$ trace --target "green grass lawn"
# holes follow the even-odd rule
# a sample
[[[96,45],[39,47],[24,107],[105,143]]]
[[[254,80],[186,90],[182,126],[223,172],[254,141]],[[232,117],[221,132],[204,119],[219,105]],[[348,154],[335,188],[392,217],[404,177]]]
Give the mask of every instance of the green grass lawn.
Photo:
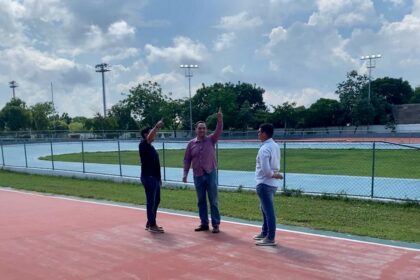
[[[372,151],[359,149],[286,149],[286,172],[295,173],[348,175],[365,176],[370,176],[372,171]],[[409,178],[420,178],[420,150],[376,150],[375,175],[382,177]],[[223,170],[236,170],[251,171],[255,170],[255,158],[257,153],[257,149],[220,149],[218,155],[219,168]],[[184,150],[165,150],[165,155],[163,155],[163,150],[158,150],[160,157],[162,166],[173,167],[182,167],[183,162]],[[94,152],[90,153],[85,153],[84,158],[86,163],[97,163],[118,164],[119,161],[117,152]],[[127,165],[139,165],[138,151],[121,151],[121,163]],[[82,156],[79,152],[73,154],[55,155],[53,160],[72,162],[82,162]],[[43,157],[40,159],[51,160],[51,157]],[[284,165],[282,160],[282,170]]]
[[[302,226],[310,228],[333,231],[358,235],[420,243],[420,204],[402,204],[346,199],[334,199],[330,197],[319,197],[303,196],[289,197],[282,195],[276,195],[275,202],[278,223],[287,225]],[[139,185],[133,184],[123,184],[106,181],[85,180],[61,177],[55,177],[23,174],[0,170],[0,185],[4,187],[82,197],[145,205],[144,189]],[[258,199],[254,193],[246,192],[224,192],[219,192],[221,215],[256,221],[261,219]],[[196,196],[194,190],[178,189],[163,189],[161,207],[165,208],[190,211],[196,211]]]

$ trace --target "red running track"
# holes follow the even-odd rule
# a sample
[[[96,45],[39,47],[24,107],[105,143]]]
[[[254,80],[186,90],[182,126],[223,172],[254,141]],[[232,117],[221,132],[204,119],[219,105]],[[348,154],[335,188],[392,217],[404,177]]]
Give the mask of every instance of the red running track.
[[[223,222],[220,235],[206,232],[197,233],[192,230],[198,223],[197,218],[167,213],[159,213],[159,221],[166,229],[166,234],[154,234],[144,230],[145,212],[141,209],[90,202],[5,190],[0,190],[0,279],[175,279],[379,279],[420,279],[420,251],[416,250],[294,232],[278,230],[278,247],[262,248],[254,246],[251,237],[259,231],[258,227],[239,223]]]

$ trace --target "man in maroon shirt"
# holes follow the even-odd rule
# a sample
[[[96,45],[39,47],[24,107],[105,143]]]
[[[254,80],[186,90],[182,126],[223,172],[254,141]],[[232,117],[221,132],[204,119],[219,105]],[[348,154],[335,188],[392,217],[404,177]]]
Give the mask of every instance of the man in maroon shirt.
[[[207,128],[205,122],[200,121],[196,124],[195,129],[197,137],[191,140],[188,144],[185,152],[184,161],[184,167],[183,182],[187,183],[187,176],[192,162],[194,182],[198,201],[199,215],[201,222],[200,226],[195,229],[195,231],[205,231],[209,230],[209,223],[207,206],[206,193],[207,193],[210,205],[212,226],[213,228],[212,233],[219,233],[220,217],[218,206],[218,197],[215,150],[215,145],[219,139],[223,129],[223,115],[220,108],[217,114],[217,125],[213,134],[207,136]]]

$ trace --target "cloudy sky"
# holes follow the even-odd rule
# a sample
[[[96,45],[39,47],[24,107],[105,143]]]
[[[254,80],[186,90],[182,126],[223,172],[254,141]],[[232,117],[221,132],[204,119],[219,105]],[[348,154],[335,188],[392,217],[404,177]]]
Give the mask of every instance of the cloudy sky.
[[[102,91],[100,74],[95,72],[95,64],[105,62],[112,65],[112,71],[106,74],[107,98],[108,108],[122,98],[121,94],[139,83],[151,80],[160,83],[166,93],[172,92],[172,97],[183,98],[188,97],[188,83],[179,64],[194,63],[201,67],[194,72],[192,87],[194,92],[203,83],[208,85],[217,82],[248,82],[266,88],[265,100],[269,106],[291,101],[307,106],[320,98],[337,98],[334,93],[338,83],[344,80],[347,72],[353,69],[365,74],[366,67],[359,58],[365,55],[382,54],[372,77],[388,76],[408,80],[413,87],[420,85],[420,0],[245,0],[124,0],[18,0],[0,0],[0,108],[13,96],[7,82],[14,80],[18,82],[17,95],[30,105],[51,100],[50,83],[53,83],[55,103],[59,112],[67,112],[72,116],[80,115],[93,116],[95,112],[102,112]]]

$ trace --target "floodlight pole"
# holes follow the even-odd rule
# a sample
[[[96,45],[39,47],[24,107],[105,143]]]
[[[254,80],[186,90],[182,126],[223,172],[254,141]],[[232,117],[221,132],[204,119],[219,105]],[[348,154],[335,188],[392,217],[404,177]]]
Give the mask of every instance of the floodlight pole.
[[[103,103],[104,119],[106,116],[106,102],[105,85],[105,80],[104,73],[110,71],[110,65],[106,64],[107,63],[103,63],[95,66],[96,72],[100,72],[102,75],[102,80],[103,98]]]
[[[187,77],[189,82],[189,96],[190,122],[190,134],[192,137],[193,133],[192,114],[191,88],[191,79],[193,76],[193,74],[192,69],[200,67],[197,65],[180,65],[180,69],[181,68],[185,69],[185,77]]]
[[[15,88],[19,86],[18,85],[16,81],[13,81],[9,82],[9,87],[12,88],[13,99],[15,99]]]
[[[55,110],[54,95],[53,87],[53,83],[51,81],[50,85],[51,93],[51,98],[54,111]]]
[[[370,107],[371,103],[371,75],[372,69],[376,67],[376,59],[379,59],[383,56],[380,54],[376,54],[378,55],[363,56],[359,59],[363,61],[368,60],[367,69],[368,67],[368,114],[369,112],[368,119],[368,125],[367,125],[369,128]]]

